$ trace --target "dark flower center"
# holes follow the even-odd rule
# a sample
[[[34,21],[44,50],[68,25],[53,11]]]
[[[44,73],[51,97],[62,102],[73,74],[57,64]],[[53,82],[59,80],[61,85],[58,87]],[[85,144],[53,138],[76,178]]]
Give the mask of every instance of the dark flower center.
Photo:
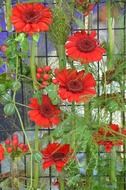
[[[24,21],[27,23],[32,24],[30,23],[35,23],[39,22],[40,19],[42,15],[41,16],[41,12],[32,10],[28,11],[27,10],[24,14]]]
[[[74,92],[81,92],[83,89],[83,84],[81,80],[70,80],[69,82],[68,80],[67,86],[68,90]]]
[[[40,110],[41,114],[47,118],[51,118],[54,114],[51,108],[48,104],[44,104],[46,105],[42,105],[40,108]]]
[[[56,152],[58,153],[54,153],[52,156],[55,161],[62,160],[65,156],[65,154],[60,152]]]
[[[76,45],[79,51],[87,53],[88,52],[89,52],[93,51],[96,47],[96,41],[88,38],[86,38],[84,39],[78,40]]]

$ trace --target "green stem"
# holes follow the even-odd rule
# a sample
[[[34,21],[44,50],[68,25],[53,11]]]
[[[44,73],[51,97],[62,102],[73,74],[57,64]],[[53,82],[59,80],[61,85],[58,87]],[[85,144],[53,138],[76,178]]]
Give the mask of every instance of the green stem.
[[[24,104],[19,103],[17,102],[13,102],[17,105],[19,105],[26,108],[30,108],[30,107]]]
[[[39,178],[39,165],[35,160],[34,163],[34,172],[35,170],[34,175],[34,185],[33,185],[35,190],[38,188]],[[39,148],[39,142],[38,135],[39,131],[37,126],[35,126],[35,152],[38,152]]]
[[[62,69],[66,67],[66,58],[64,46],[63,44],[59,44],[61,45],[57,45],[57,53],[59,57],[59,68]]]
[[[33,88],[34,90],[38,90],[36,76],[36,71],[35,56],[37,47],[37,43],[33,38],[32,40],[31,54],[30,63],[31,75],[33,83]],[[39,178],[39,167],[40,167],[38,163],[34,160],[34,182],[33,186],[35,190],[38,188]],[[39,144],[38,133],[39,131],[37,126],[35,126],[35,152],[38,152],[39,150]]]
[[[73,130],[74,132],[72,136],[73,137],[72,140],[72,145],[74,150],[76,151],[76,147],[77,149],[76,144],[76,121],[75,116],[72,122]],[[74,115],[76,113],[75,110],[76,112],[75,107],[75,103],[73,102],[71,106],[71,111]]]
[[[64,178],[63,175],[60,175],[58,179],[59,179],[60,186],[60,190],[65,190]]]
[[[112,61],[114,50],[114,31],[112,28],[113,23],[112,25],[113,20],[111,14],[111,1],[109,0],[107,0],[107,5],[106,3],[107,7],[107,18],[108,32],[108,42],[109,46],[108,57],[108,67],[111,68],[112,66]]]
[[[18,79],[17,75],[18,77],[18,71],[19,63],[18,54],[16,57],[16,74],[15,72],[16,76],[15,80],[17,81]],[[13,101],[15,105],[15,101],[16,91],[14,91],[13,97]]]
[[[9,32],[12,28],[11,21],[10,22],[11,12],[11,0],[6,0],[5,6],[6,10],[6,19],[7,29]]]
[[[11,162],[11,169],[12,183],[11,182],[12,188],[14,190],[19,190],[19,178],[18,180],[19,175],[18,162],[20,160],[16,159],[12,159]]]
[[[25,130],[22,119],[21,120],[21,116],[19,112],[17,107],[15,105],[15,109],[17,113],[20,123],[21,127],[26,139],[26,141],[28,145],[30,153],[31,153],[31,158],[30,156],[31,160],[30,158],[31,170],[31,175],[30,182],[30,186],[29,190],[32,189],[32,178],[33,174],[32,165],[32,160],[33,154],[29,141],[26,133]]]
[[[36,83],[37,85],[36,74],[36,67],[35,60],[36,46],[37,45],[35,40],[33,38],[32,41],[31,54],[30,61],[30,65],[31,75],[33,82],[33,86],[35,90],[37,90],[37,86]]]
[[[114,187],[115,189],[117,187],[117,183],[116,172],[116,151],[114,146],[111,152],[110,165],[110,177],[111,183]]]

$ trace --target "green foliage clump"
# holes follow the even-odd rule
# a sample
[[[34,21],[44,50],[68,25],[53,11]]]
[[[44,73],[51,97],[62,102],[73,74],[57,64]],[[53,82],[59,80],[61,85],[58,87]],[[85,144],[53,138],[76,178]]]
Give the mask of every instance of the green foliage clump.
[[[50,35],[51,39],[54,43],[59,45],[61,44],[65,44],[67,38],[70,31],[70,20],[66,14],[65,14],[64,10],[61,9],[61,7],[55,7],[53,10],[53,22],[50,28]]]

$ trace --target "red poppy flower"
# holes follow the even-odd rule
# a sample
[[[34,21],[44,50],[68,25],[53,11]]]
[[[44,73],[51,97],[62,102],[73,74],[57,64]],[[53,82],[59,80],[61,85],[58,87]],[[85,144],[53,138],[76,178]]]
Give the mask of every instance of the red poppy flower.
[[[71,149],[69,144],[63,144],[55,143],[51,143],[53,144],[48,144],[48,146],[43,150],[40,152],[43,154],[43,158],[44,162],[43,163],[43,167],[44,169],[48,168],[53,165],[57,166],[56,167],[56,170],[59,172],[61,172],[63,168],[68,162],[69,160],[72,156],[73,150]]]
[[[121,138],[119,138],[117,133],[116,132],[120,133],[118,132],[120,132],[120,127],[116,124],[111,124],[106,128],[103,127],[99,128],[98,133],[97,131],[94,135],[94,138],[97,143],[97,144],[101,145],[105,147],[105,151],[107,152],[111,152],[112,147],[114,146],[118,146],[123,145],[123,142]],[[113,139],[111,138],[114,137]]]
[[[101,47],[100,46],[97,40],[95,39],[96,33],[97,32],[93,31],[89,34],[85,32],[87,31],[82,30],[74,33],[69,37],[67,43],[66,41],[65,49],[66,47],[66,52],[67,56],[73,59],[74,60],[80,61],[82,63],[87,64],[91,62],[99,61],[101,60],[104,53],[105,53],[105,49]]]
[[[0,161],[4,160],[4,149],[1,143],[0,145]]]
[[[37,98],[32,98],[31,97],[29,106],[31,109],[28,113],[30,120],[35,122],[35,124],[44,128],[49,128],[53,126],[51,125],[57,125],[60,121],[60,112],[61,112],[58,108],[57,106],[52,104],[50,99],[47,95],[43,95],[42,98],[42,102],[40,105]]]
[[[85,102],[91,98],[92,96],[96,94],[95,88],[96,84],[96,83],[91,73],[85,73],[85,71],[80,71],[78,72],[74,69],[64,69],[60,71],[57,71],[56,74],[56,78],[57,82],[59,85],[59,92],[58,92],[60,97],[64,100],[68,100],[70,102],[74,102],[72,101],[79,102]]]
[[[12,13],[11,20],[14,26],[16,31],[18,32],[22,32],[26,33],[31,34],[38,32],[48,31],[49,30],[49,26],[52,22],[52,14],[49,8],[45,7],[43,4],[39,3],[20,3],[18,4],[12,8]]]

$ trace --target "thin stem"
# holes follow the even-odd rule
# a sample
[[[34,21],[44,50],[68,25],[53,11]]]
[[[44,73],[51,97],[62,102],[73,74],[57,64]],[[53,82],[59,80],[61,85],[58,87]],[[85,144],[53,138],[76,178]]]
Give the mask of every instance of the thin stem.
[[[73,138],[72,142],[74,150],[76,150],[76,119],[74,118],[72,122],[72,125],[74,130],[71,131],[74,131],[73,136],[72,134]],[[71,106],[71,111],[74,115],[75,113],[75,103],[73,102]]]
[[[19,190],[19,178],[18,180],[19,175],[18,166],[18,161],[20,160],[16,159],[12,159],[11,162],[11,169],[12,183],[12,189],[15,190]]]
[[[58,179],[59,179],[60,186],[60,190],[65,190],[65,187],[63,175],[59,175]]]
[[[111,152],[110,165],[110,176],[111,184],[115,187],[113,188],[117,188],[117,184],[116,171],[116,151],[114,146]]]
[[[31,54],[30,61],[30,63],[31,75],[33,82],[33,86],[36,91],[37,89],[36,82],[37,84],[36,75],[36,67],[35,60],[36,46],[36,42],[33,38],[32,40]]]
[[[62,44],[64,45],[61,44],[57,45],[57,51],[59,58],[59,68],[62,69],[66,67],[66,58],[65,53],[64,44]]]
[[[6,19],[7,29],[9,32],[12,28],[11,21],[10,23],[11,11],[11,0],[6,0],[5,6],[6,10]]]
[[[17,81],[18,79],[17,75],[18,77],[18,71],[19,63],[18,54],[16,57],[16,76],[15,80]],[[13,97],[13,101],[15,105],[15,101],[16,91],[14,91]]]
[[[38,163],[34,161],[34,172],[35,170],[34,175],[34,189],[36,190],[38,188],[39,176],[39,164]],[[38,152],[39,150],[39,142],[38,135],[39,131],[37,126],[35,126],[35,152]]]
[[[37,43],[32,37],[32,43],[31,54],[30,63],[31,75],[33,83],[33,88],[34,90],[38,90],[37,82],[36,77],[36,71],[35,56],[37,48]],[[38,188],[39,178],[39,165],[34,159],[34,182],[33,186],[35,190]],[[35,126],[35,152],[38,152],[39,150],[39,144],[38,133],[39,131],[37,126]]]
[[[22,119],[17,107],[15,105],[15,109],[17,113],[20,123],[21,127],[26,139],[26,141],[28,145],[30,153],[31,153],[31,157],[29,158],[31,158],[30,162],[31,166],[31,175],[30,182],[30,186],[29,190],[32,189],[32,178],[33,174],[32,165],[32,160],[33,154],[29,141],[26,133],[25,130]]]
[[[22,103],[15,102],[15,104],[28,108],[29,108],[31,107],[24,105],[26,104],[20,104]]]
[[[112,61],[114,50],[114,32],[113,28],[112,28],[114,24],[114,20],[112,19],[111,12],[111,1],[109,0],[107,0],[107,5],[106,3],[107,7],[107,18],[108,32],[108,41],[109,45],[108,60],[108,67],[111,68],[112,66]]]

